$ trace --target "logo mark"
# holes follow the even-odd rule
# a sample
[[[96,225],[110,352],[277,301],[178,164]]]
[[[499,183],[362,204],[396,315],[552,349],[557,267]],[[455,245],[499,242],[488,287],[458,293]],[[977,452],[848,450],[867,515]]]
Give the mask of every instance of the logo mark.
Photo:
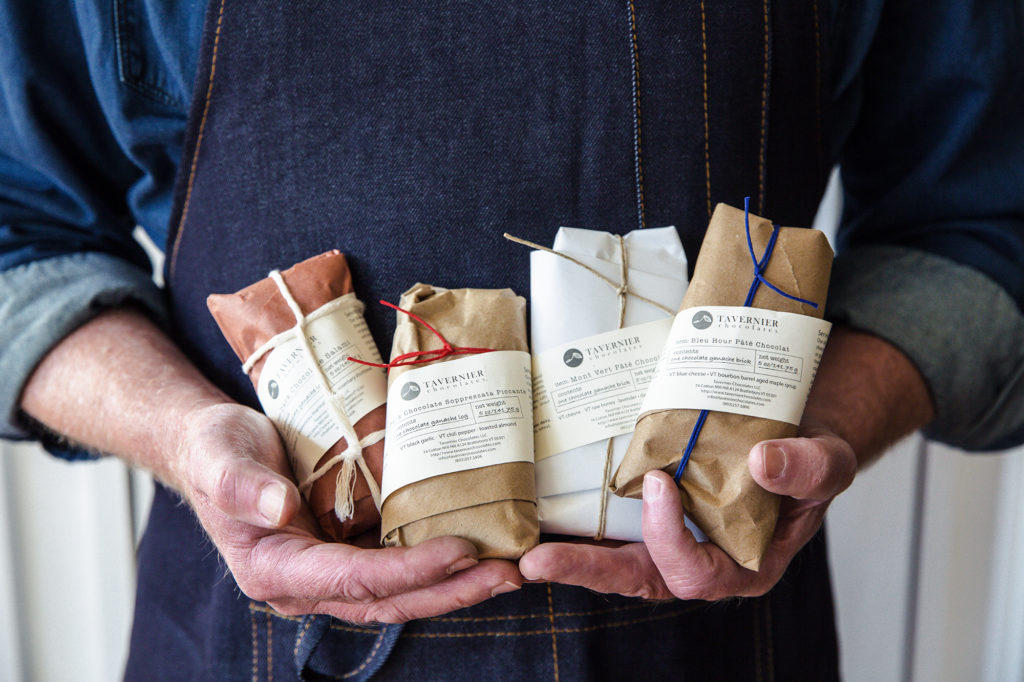
[[[563,360],[564,364],[571,368],[575,368],[581,365],[584,357],[581,351],[575,348],[569,348],[563,355]]]
[[[700,310],[693,316],[692,321],[693,326],[698,330],[702,330],[706,329],[712,325],[714,321],[713,315],[705,310]]]
[[[271,380],[268,385],[268,391],[272,399],[277,399],[279,394],[279,385],[275,380]]]
[[[417,383],[410,381],[403,386],[400,392],[401,397],[406,400],[411,400],[416,398],[420,393],[421,389]]]

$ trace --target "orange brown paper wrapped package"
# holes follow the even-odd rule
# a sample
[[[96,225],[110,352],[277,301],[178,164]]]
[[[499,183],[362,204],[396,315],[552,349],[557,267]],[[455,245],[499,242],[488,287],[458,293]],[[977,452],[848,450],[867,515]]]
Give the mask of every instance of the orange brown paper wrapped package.
[[[385,545],[412,546],[434,537],[450,535],[460,536],[474,543],[481,558],[516,559],[537,544],[539,538],[533,461],[518,461],[498,464],[435,476],[400,487],[384,499],[382,507],[382,538]],[[449,290],[418,283],[402,295],[399,307],[418,316],[439,332],[452,346],[521,351],[528,351],[525,310],[525,300],[509,290],[460,289]],[[392,360],[406,353],[442,349],[442,342],[433,332],[400,311],[392,351]],[[391,367],[388,385],[394,385],[403,374],[421,365]],[[437,362],[456,360],[466,355],[454,355]]]
[[[268,277],[232,294],[215,294],[208,297],[208,306],[225,337],[240,360],[247,360],[272,339],[296,326],[296,317],[275,281]],[[354,472],[343,472],[344,462],[338,460],[303,492],[324,532],[334,540],[345,540],[374,529],[381,519],[363,469],[357,466]],[[281,278],[303,314],[307,316],[331,301],[353,293],[352,278],[344,256],[336,249],[301,262],[281,273]],[[385,405],[381,404],[352,425],[357,436],[363,440],[383,431],[385,424]],[[373,478],[373,491],[378,490],[381,476],[384,442],[379,440],[362,448],[362,457]],[[292,461],[293,471],[319,471],[348,448],[347,438],[341,438],[314,462],[303,463]],[[268,354],[264,354],[252,364],[249,374],[254,386],[258,385]],[[383,385],[383,370],[366,367],[359,371],[378,372]],[[347,516],[350,510],[351,518],[339,519],[339,512]]]
[[[775,531],[780,498],[760,487],[751,477],[747,463],[749,450],[761,440],[794,437],[798,427],[781,421],[713,411],[707,417],[679,483],[685,510],[711,540],[742,566],[756,571]],[[750,307],[822,318],[833,256],[824,233],[811,229],[782,227],[763,277],[784,291],[818,303],[817,308],[788,299],[763,285],[759,287]],[[699,306],[742,306],[755,275],[747,243],[743,211],[720,204],[715,209],[696,264],[694,275],[681,305],[681,310]],[[701,411],[694,409],[676,409],[646,412],[639,417],[626,456],[610,484],[616,495],[639,498],[642,494],[642,479],[646,472],[659,468],[673,476]],[[769,221],[750,214],[750,229],[754,252],[759,256],[764,253],[773,229]]]

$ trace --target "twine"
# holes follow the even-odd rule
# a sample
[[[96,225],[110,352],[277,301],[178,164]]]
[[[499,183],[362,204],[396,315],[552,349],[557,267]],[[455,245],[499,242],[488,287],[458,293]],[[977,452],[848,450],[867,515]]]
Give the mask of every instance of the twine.
[[[785,298],[808,305],[815,309],[819,308],[818,304],[783,291],[764,278],[763,272],[771,258],[776,244],[780,229],[778,225],[772,224],[773,230],[762,258],[758,260],[753,248],[749,222],[749,210],[750,196],[744,199],[744,221],[748,248],[754,267],[754,276],[743,306],[750,307],[760,285],[763,284]],[[700,413],[688,440],[681,460],[674,475],[674,480],[678,483],[695,447],[710,410],[704,409]]]
[[[545,252],[550,253],[573,263],[591,273],[613,288],[619,300],[619,311],[617,329],[622,329],[625,318],[627,296],[631,296],[652,305],[670,315],[674,314],[674,311],[651,299],[631,291],[628,286],[628,257],[624,238],[620,235],[614,235],[617,239],[620,251],[620,283],[615,282],[594,268],[567,254],[505,233],[504,237],[509,240]],[[612,475],[613,447],[613,438],[608,438],[607,442],[605,462],[602,480],[598,526],[593,538],[597,540],[603,540],[607,519],[608,489]]]
[[[370,433],[364,439],[359,438],[345,409],[343,397],[333,390],[316,356],[305,330],[307,324],[332,313],[343,307],[358,303],[353,294],[344,295],[322,306],[308,316],[304,315],[279,271],[274,269],[268,275],[276,284],[281,295],[296,319],[296,325],[289,330],[275,336],[253,353],[242,366],[247,375],[259,359],[282,342],[295,338],[299,339],[308,363],[316,369],[315,375],[322,389],[328,397],[327,404],[342,430],[347,446],[345,450],[318,467],[299,484],[299,491],[305,492],[337,463],[343,462],[336,481],[337,492],[344,492],[335,498],[335,511],[342,523],[354,514],[354,490],[356,479],[356,466],[362,471],[375,505],[380,509],[380,490],[363,456],[363,449],[382,440],[385,431],[381,430]]]
[[[470,347],[455,347],[436,329],[416,314],[383,300],[379,300],[380,304],[405,314],[430,330],[442,343],[442,349],[415,351],[399,355],[387,363],[378,363],[366,361],[349,356],[346,360],[364,365],[381,368],[390,369],[396,367],[431,363],[452,355],[469,354],[480,354],[494,351],[495,349]]]

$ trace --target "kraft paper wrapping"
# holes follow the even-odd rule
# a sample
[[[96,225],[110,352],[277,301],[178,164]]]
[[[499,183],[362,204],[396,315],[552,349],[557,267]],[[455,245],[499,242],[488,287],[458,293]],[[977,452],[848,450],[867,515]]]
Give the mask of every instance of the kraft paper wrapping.
[[[710,412],[679,483],[685,510],[710,539],[744,567],[757,571],[764,553],[773,536],[778,514],[779,497],[761,488],[751,477],[747,465],[749,449],[762,440],[795,437],[797,426],[783,422],[720,412]],[[754,277],[754,268],[747,244],[743,211],[721,204],[715,209],[681,308],[709,305],[742,306]],[[833,256],[825,235],[817,230],[782,227],[764,277],[785,292],[819,303],[817,309],[784,297],[761,284],[750,306],[822,318]],[[674,475],[700,410],[661,410],[641,414],[625,457],[612,481],[613,491],[619,496],[641,498],[643,474],[658,468]],[[751,237],[755,253],[760,259],[772,234],[772,222],[750,214]]]
[[[237,356],[244,361],[273,337],[294,327],[297,321],[273,280],[265,278],[233,294],[214,294],[208,297],[208,308]],[[342,523],[335,511],[335,500],[346,492],[341,487],[349,484],[340,477],[342,465],[340,461],[315,482],[305,495],[322,529],[331,539],[342,540],[362,534],[377,526],[380,516],[363,473],[357,469],[353,495],[354,507],[352,517]],[[328,302],[353,291],[351,275],[343,254],[335,249],[301,262],[280,273],[304,315],[308,315]],[[385,428],[385,405],[380,405],[353,425],[357,435],[362,438]],[[363,448],[363,457],[380,487],[384,444],[382,440]],[[320,457],[317,467],[347,449],[346,439],[342,438]],[[249,374],[253,385],[257,384],[266,359],[266,354],[254,364]]]
[[[382,538],[385,545],[412,546],[434,537],[454,535],[470,540],[478,548],[479,558],[517,559],[539,542],[533,462],[513,462],[432,477],[400,488],[390,495],[382,504]],[[399,307],[415,314],[439,331],[452,346],[528,351],[524,300],[509,289],[495,290],[469,289],[448,290],[418,283],[402,295]],[[407,315],[399,311],[391,358],[410,352],[439,349],[443,346],[437,336]],[[393,367],[389,373],[389,386],[397,380],[414,366]],[[463,356],[455,355],[440,361],[453,360]]]

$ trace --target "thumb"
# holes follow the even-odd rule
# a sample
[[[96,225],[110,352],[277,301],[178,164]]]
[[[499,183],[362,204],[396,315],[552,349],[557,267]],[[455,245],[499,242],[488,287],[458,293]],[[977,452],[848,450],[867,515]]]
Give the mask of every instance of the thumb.
[[[793,438],[762,442],[752,448],[748,458],[748,465],[752,476],[759,485],[772,492],[802,500],[829,500],[844,490],[852,483],[856,470],[856,457],[850,445],[833,433],[813,437]]]
[[[225,457],[218,460],[208,461],[202,468],[195,480],[198,492],[223,514],[235,520],[265,528],[278,528],[289,523],[300,507],[300,494],[292,482],[262,464],[251,459],[239,457]]]
[[[207,504],[231,519],[265,528],[277,528],[288,524],[302,506],[299,491],[292,481],[262,462],[283,462],[285,458],[281,444],[272,424],[249,410],[238,406],[224,406],[207,415],[208,419],[188,435],[183,459],[184,477],[190,484],[192,501]]]

